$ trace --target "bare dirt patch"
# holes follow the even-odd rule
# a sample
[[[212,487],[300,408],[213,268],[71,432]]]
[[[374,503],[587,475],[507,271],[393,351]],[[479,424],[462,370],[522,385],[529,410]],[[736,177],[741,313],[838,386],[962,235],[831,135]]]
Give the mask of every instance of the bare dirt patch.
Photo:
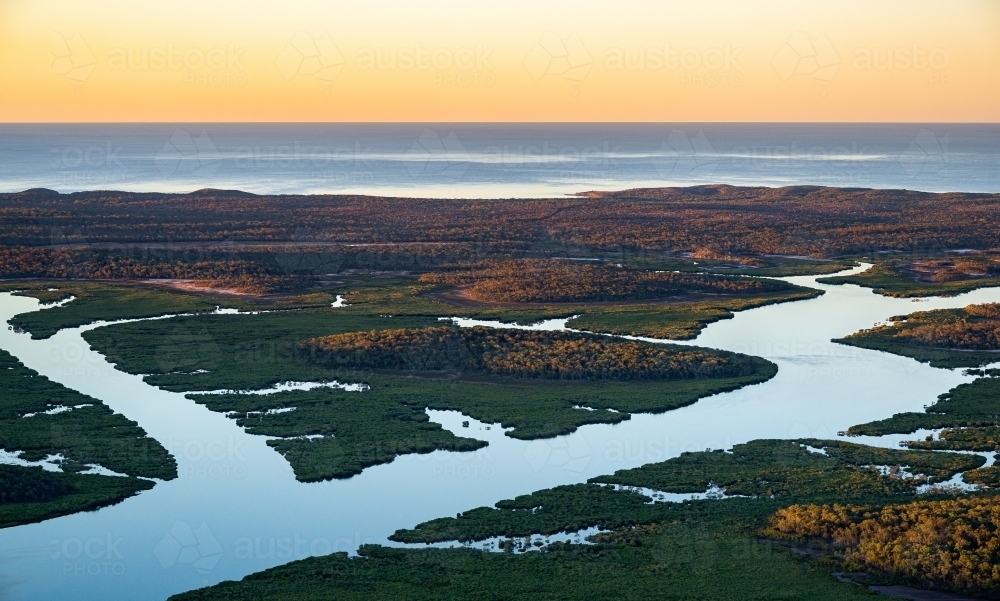
[[[214,296],[219,296],[245,298],[258,298],[263,295],[241,291],[233,288],[217,287],[213,287],[210,282],[194,280],[166,279],[155,279],[153,280],[143,280],[142,283],[171,289],[186,292]]]

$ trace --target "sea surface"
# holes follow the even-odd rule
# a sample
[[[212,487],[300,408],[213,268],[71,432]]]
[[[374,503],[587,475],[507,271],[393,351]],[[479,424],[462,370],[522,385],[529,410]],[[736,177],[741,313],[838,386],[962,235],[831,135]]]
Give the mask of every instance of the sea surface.
[[[747,310],[706,327],[692,344],[763,356],[780,366],[777,375],[768,382],[705,398],[692,405],[658,415],[638,414],[619,424],[586,425],[569,435],[533,441],[510,439],[498,424],[486,424],[453,411],[428,411],[430,419],[455,434],[488,441],[489,447],[466,453],[439,451],[424,455],[406,455],[345,480],[311,483],[297,482],[288,463],[260,437],[246,433],[235,421],[180,394],[151,387],[141,377],[120,372],[86,343],[81,334],[101,324],[63,330],[44,341],[0,327],[0,347],[48,378],[98,399],[137,423],[176,456],[180,476],[111,507],[0,530],[0,599],[7,601],[103,601],[109,599],[164,599],[171,594],[243,576],[294,560],[338,551],[352,553],[363,543],[385,544],[395,530],[535,491],[674,457],[683,452],[718,449],[760,438],[836,438],[849,426],[921,409],[954,386],[974,379],[960,370],[937,369],[902,356],[834,344],[831,340],[901,313],[1000,301],[1000,288],[982,289],[954,297],[914,300],[885,297],[859,287],[818,284],[812,276],[783,279],[826,291],[821,297]],[[0,324],[20,313],[44,310],[37,300],[0,292]],[[925,431],[907,435],[851,438],[857,442],[898,449],[899,440],[925,437]],[[538,324],[543,329],[573,328],[572,318]],[[254,319],[254,315],[230,314],[225,319]],[[457,319],[461,327],[477,324]]]
[[[13,192],[39,186],[65,192],[100,189],[139,191],[187,192],[202,188],[238,189],[256,193],[357,193],[400,196],[493,198],[562,196],[583,191],[717,183],[766,186],[811,185],[907,189],[924,191],[1000,192],[1000,124],[417,124],[195,124],[0,124],[0,192]]]

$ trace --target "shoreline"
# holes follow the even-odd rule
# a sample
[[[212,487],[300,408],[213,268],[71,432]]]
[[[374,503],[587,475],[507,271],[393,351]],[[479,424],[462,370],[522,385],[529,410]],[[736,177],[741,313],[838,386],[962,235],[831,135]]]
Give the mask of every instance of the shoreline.
[[[178,190],[102,187],[87,188],[61,191],[42,186],[0,191],[0,198],[13,196],[36,195],[52,198],[104,194],[123,194],[149,197],[204,196],[227,197],[328,198],[362,198],[416,201],[508,201],[628,199],[641,200],[641,194],[651,191],[666,191],[704,196],[711,196],[728,189],[777,191],[832,190],[855,192],[886,192],[925,195],[966,195],[974,197],[1000,195],[1000,186],[992,191],[944,189],[930,190],[891,186],[834,185],[823,183],[775,183],[771,185],[763,183],[707,181],[695,182],[679,185],[667,182],[632,182],[622,181],[603,189],[593,189],[529,195],[463,196],[404,194],[391,193],[389,189],[372,188],[368,191],[353,189],[329,191],[273,192],[225,188],[211,186]],[[422,189],[433,189],[434,186],[397,188],[407,192],[418,192]],[[463,184],[471,189],[476,184]],[[451,186],[457,190],[463,186]]]

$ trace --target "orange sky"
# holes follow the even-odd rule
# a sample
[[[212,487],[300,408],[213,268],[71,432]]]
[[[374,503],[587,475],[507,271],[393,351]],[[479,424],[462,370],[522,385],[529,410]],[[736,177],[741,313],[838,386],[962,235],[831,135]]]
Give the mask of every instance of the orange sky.
[[[0,122],[172,121],[847,121],[1000,122],[1000,2],[993,0],[841,0],[821,3],[804,0],[719,0],[636,2],[557,2],[509,0],[491,4],[466,1],[298,2],[263,3],[207,0],[165,2],[25,0],[0,0]]]

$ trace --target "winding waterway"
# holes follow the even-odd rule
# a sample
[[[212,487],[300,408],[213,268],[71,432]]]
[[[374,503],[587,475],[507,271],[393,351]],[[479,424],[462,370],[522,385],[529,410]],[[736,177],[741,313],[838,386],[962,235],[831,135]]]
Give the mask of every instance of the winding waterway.
[[[454,412],[428,411],[432,419],[459,435],[488,440],[490,446],[473,453],[439,452],[405,456],[349,479],[320,483],[297,483],[289,465],[258,436],[247,435],[232,419],[212,412],[179,394],[156,389],[135,376],[117,371],[83,340],[80,334],[101,324],[68,329],[40,342],[6,328],[0,329],[0,347],[50,379],[96,398],[135,421],[177,457],[180,477],[111,507],[0,531],[0,599],[163,599],[171,594],[241,576],[310,555],[353,550],[363,543],[383,543],[394,530],[518,495],[708,448],[724,448],[756,438],[835,437],[850,426],[906,411],[918,411],[957,384],[972,380],[958,371],[935,369],[907,358],[830,343],[830,339],[870,326],[896,314],[1000,300],[1000,289],[982,289],[953,298],[934,298],[919,302],[879,296],[859,287],[818,285],[813,277],[791,277],[785,281],[826,290],[822,297],[745,311],[707,327],[693,344],[763,356],[779,364],[778,376],[763,384],[707,398],[693,405],[659,415],[637,415],[617,425],[587,425],[571,435],[534,442],[507,438],[499,426],[481,423]],[[41,309],[37,300],[0,293],[0,318],[4,323],[14,315]],[[905,436],[851,439],[893,447]]]

